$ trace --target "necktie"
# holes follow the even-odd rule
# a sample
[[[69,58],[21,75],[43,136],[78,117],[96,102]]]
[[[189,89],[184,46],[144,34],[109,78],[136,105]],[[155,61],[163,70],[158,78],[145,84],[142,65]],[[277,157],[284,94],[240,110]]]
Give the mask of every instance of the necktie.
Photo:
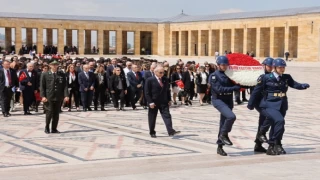
[[[54,79],[55,81],[56,77],[56,73],[53,73]]]
[[[88,80],[89,78],[88,73],[86,71],[85,74],[87,78]]]
[[[139,78],[139,77],[137,73],[135,73],[137,81]]]
[[[161,78],[157,79],[159,80],[159,83],[162,88],[163,86],[163,84]]]
[[[154,76],[154,74],[155,73],[151,72],[152,76]]]
[[[9,83],[9,86],[11,86],[11,78],[9,70],[7,70],[7,75]]]
[[[282,76],[278,76],[277,80],[280,81],[281,77]]]

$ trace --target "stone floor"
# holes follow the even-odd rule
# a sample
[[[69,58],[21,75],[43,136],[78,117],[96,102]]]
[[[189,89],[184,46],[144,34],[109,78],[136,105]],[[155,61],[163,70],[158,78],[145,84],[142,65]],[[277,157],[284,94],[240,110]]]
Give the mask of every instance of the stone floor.
[[[288,95],[290,104],[286,119],[286,130],[283,142],[288,154],[274,157],[253,153],[254,140],[257,127],[258,112],[247,110],[246,105],[235,106],[234,110],[238,118],[230,135],[235,146],[224,148],[229,154],[228,158],[216,155],[216,147],[215,143],[218,130],[219,114],[211,105],[200,106],[195,99],[193,107],[175,106],[171,108],[175,129],[183,131],[180,135],[172,138],[167,136],[163,122],[159,115],[157,125],[158,139],[151,139],[148,134],[147,111],[141,109],[134,112],[129,109],[120,113],[109,107],[107,112],[62,112],[58,130],[64,132],[58,135],[54,134],[47,135],[43,132],[44,128],[44,115],[22,116],[20,112],[14,112],[12,118],[0,118],[0,180],[33,179],[31,180],[44,179],[129,180],[142,180],[146,179],[161,180],[199,180],[226,179],[245,180],[254,179],[320,179],[320,110],[318,105],[320,88],[319,73],[318,66],[312,67],[296,67],[288,67],[288,72],[299,82],[308,82],[312,87],[306,91],[289,90]]]

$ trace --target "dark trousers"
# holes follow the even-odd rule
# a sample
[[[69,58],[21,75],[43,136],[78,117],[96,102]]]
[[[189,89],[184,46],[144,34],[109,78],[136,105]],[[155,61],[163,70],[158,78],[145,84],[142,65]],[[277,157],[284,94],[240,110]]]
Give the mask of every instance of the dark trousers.
[[[124,90],[115,90],[115,93],[112,93],[112,97],[114,106],[115,108],[119,108],[119,102],[118,102],[120,98],[120,107],[123,108],[125,103],[125,95]]]
[[[20,98],[21,92],[17,92],[16,90],[15,95],[15,103],[19,103],[20,102]]]
[[[242,100],[246,100],[246,89],[240,93],[242,93]]]
[[[267,117],[271,124],[271,127],[269,135],[269,144],[281,144],[281,140],[282,140],[285,129],[285,121],[284,119],[286,114],[286,110],[281,109],[281,110],[274,109],[270,108],[262,108],[262,113]]]
[[[29,112],[29,108],[34,101],[35,97],[34,99],[34,92],[32,91],[24,91],[22,92],[23,98],[23,108],[25,113],[28,112]]]
[[[93,95],[93,91],[89,90],[85,92],[81,92],[81,98],[82,104],[84,109],[86,109],[90,108],[92,101]]]
[[[125,103],[128,108],[131,104],[131,87],[128,87],[127,90],[127,94],[125,96]]]
[[[236,117],[231,108],[224,102],[219,99],[215,99],[213,100],[212,101],[213,105],[220,113],[220,123],[218,136],[219,138],[220,134],[225,134],[231,132],[232,128],[233,125],[236,119]],[[217,142],[218,145],[224,145],[221,140],[218,139]]]
[[[12,88],[4,87],[4,90],[1,96],[2,96],[1,98],[2,104],[1,102],[2,113],[9,113],[11,107],[10,106],[10,102],[12,98],[13,95]]]
[[[156,122],[156,118],[159,110],[161,114],[161,115],[166,127],[168,134],[170,134],[174,132],[175,131],[172,126],[172,118],[169,109],[169,105],[167,104],[156,104],[156,105],[153,109],[149,108],[148,111],[148,115],[149,129],[150,135],[152,134],[156,134],[155,128]]]
[[[106,87],[102,86],[101,86],[97,88],[94,93],[94,107],[97,108],[98,104],[99,99],[100,101],[101,108],[104,108],[106,99]]]
[[[50,130],[57,130],[57,128],[59,120],[59,116],[61,105],[61,101],[49,101],[43,104],[46,104],[44,105],[46,109],[46,129],[49,129],[49,125],[50,125],[52,119],[52,123],[51,125],[52,129]]]
[[[257,105],[256,103],[255,108],[259,113],[259,122],[257,132],[257,136],[258,134],[259,133],[264,134],[269,130],[270,126],[270,122],[267,117],[263,114],[261,108],[260,108],[258,103]],[[256,143],[261,143],[257,137],[255,140]]]
[[[136,108],[136,105],[135,105],[140,98],[141,96],[141,89],[133,89],[132,87],[131,92],[131,96],[130,94],[131,98],[131,104],[132,108]]]
[[[73,95],[74,99],[74,100],[76,108],[80,107],[79,106],[79,91],[77,89],[73,88],[72,88],[69,93],[69,97],[68,108],[70,108],[71,110],[72,105],[72,101],[71,100]]]

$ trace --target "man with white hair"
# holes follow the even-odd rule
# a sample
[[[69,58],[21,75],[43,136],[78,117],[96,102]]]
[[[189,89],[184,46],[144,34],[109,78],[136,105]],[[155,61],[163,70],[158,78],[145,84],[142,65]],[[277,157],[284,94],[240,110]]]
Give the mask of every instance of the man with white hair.
[[[177,131],[173,129],[172,124],[172,118],[169,110],[169,106],[171,106],[171,99],[170,86],[168,78],[164,77],[164,68],[160,66],[155,68],[155,76],[148,78],[146,81],[145,87],[144,87],[146,99],[147,99],[147,103],[149,106],[148,114],[149,130],[150,135],[152,138],[156,138],[156,130],[155,132],[156,118],[159,110],[160,112],[166,127],[169,136],[173,136],[180,133],[180,131]]]
[[[23,105],[24,115],[31,115],[29,108],[35,99],[35,94],[37,91],[38,84],[37,86],[38,78],[37,80],[38,76],[37,74],[34,70],[34,64],[32,63],[28,63],[27,65],[27,69],[21,70],[19,75],[20,89],[22,91],[23,99]]]
[[[127,85],[127,89],[128,91],[126,95],[125,94],[126,107],[129,107],[130,105],[130,100],[131,102],[130,97],[131,93],[130,89],[131,91],[130,87],[130,83],[128,79],[128,73],[132,71],[132,62],[128,62],[130,61],[126,62],[126,68],[123,69],[125,76]]]

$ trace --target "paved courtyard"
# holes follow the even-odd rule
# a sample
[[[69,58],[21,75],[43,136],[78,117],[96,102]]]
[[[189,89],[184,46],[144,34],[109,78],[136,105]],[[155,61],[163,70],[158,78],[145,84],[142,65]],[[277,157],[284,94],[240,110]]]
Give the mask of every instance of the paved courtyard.
[[[320,179],[320,111],[319,104],[320,81],[319,64],[309,67],[300,67],[296,64],[286,70],[292,75],[296,81],[310,83],[311,87],[308,91],[289,90],[289,109],[286,119],[286,130],[283,143],[288,154],[279,156],[271,157],[264,154],[254,154],[253,150],[258,116],[257,112],[247,110],[246,104],[237,106],[233,109],[238,117],[230,136],[235,146],[225,147],[228,157],[217,156],[215,143],[218,130],[219,114],[211,105],[202,106],[194,99],[192,107],[174,106],[171,110],[175,129],[182,131],[180,135],[172,138],[167,136],[163,122],[159,115],[156,129],[158,133],[158,139],[151,139],[148,134],[147,111],[141,109],[134,112],[130,109],[120,113],[109,107],[106,112],[62,112],[58,129],[64,133],[45,135],[44,130],[44,115],[40,113],[32,116],[23,116],[21,112],[14,112],[12,118],[0,118],[0,180],[31,179],[29,180],[47,179],[126,180],[142,180],[146,179],[159,180],[202,180],[225,179],[245,180],[254,179]]]

